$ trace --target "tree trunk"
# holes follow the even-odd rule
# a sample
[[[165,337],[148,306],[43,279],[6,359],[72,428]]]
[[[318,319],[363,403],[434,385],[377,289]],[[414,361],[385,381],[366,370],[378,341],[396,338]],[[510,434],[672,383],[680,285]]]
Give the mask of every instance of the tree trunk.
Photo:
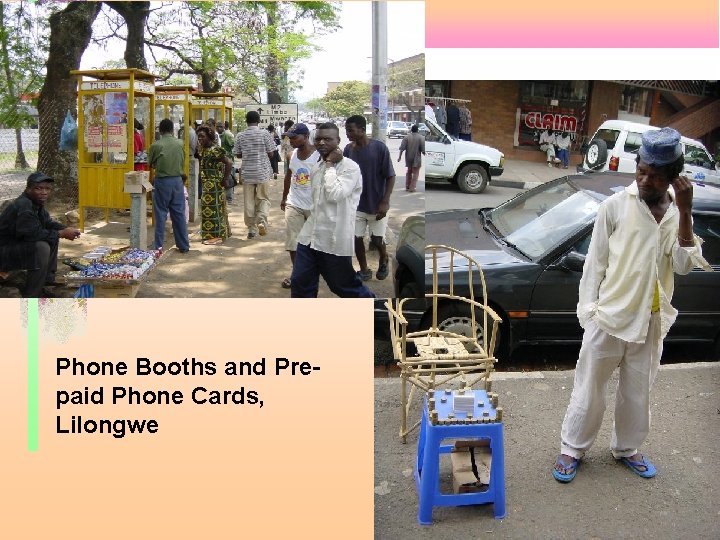
[[[272,104],[283,103],[280,85],[281,71],[277,57],[272,53],[276,47],[278,27],[278,6],[273,2],[267,2],[263,4],[267,15],[267,25],[269,49],[269,53],[267,57],[266,78],[267,90],[267,103]]]
[[[46,78],[39,97],[38,108],[40,121],[38,169],[56,179],[56,189],[65,195],[77,196],[77,151],[59,151],[60,132],[67,110],[75,111],[77,106],[76,79],[69,74],[69,70],[78,69],[82,55],[89,43],[92,31],[92,25],[101,8],[101,2],[72,2],[63,10],[50,16],[50,39]]]
[[[22,138],[21,127],[17,126],[15,129],[15,131],[17,150],[15,162],[15,169],[26,169],[30,168],[25,156],[22,144]]]
[[[10,57],[7,28],[5,28],[5,19],[4,4],[0,2],[0,22],[3,26],[0,35],[0,51],[2,55],[2,64],[6,79],[7,94],[16,109],[20,105],[20,100],[15,88],[15,83],[12,72],[10,68]],[[22,139],[21,126],[17,124],[17,119],[11,119],[15,124],[16,148],[15,169],[25,169],[29,168],[24,152],[22,144]]]
[[[131,1],[121,2],[110,1],[106,4],[117,12],[125,21],[128,29],[127,34],[126,47],[124,57],[127,68],[148,69],[144,53],[144,41],[145,27],[149,14],[150,2],[135,2]]]

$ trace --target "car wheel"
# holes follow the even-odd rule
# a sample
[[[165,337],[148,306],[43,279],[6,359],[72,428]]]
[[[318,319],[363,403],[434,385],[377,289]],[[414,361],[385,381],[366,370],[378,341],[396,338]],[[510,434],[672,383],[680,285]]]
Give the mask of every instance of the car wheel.
[[[450,304],[446,304],[439,307],[438,312],[438,329],[459,334],[467,337],[471,337],[471,321],[469,309],[466,305]],[[497,329],[495,356],[498,358],[507,359],[507,345],[504,341],[501,326]],[[482,343],[483,334],[483,330],[481,322],[482,315],[482,311],[476,312],[477,330],[477,340]],[[429,326],[430,322],[426,324]]]
[[[607,160],[608,153],[607,150],[607,145],[605,141],[601,139],[593,139],[588,147],[585,157],[586,168],[593,169],[597,169],[602,168]]]
[[[421,298],[424,296],[423,292],[415,282],[409,282],[402,286],[399,297],[402,298]]]
[[[468,193],[475,194],[483,192],[488,184],[489,178],[487,170],[482,166],[474,164],[470,164],[463,167],[459,172],[457,176],[457,183],[461,191]]]

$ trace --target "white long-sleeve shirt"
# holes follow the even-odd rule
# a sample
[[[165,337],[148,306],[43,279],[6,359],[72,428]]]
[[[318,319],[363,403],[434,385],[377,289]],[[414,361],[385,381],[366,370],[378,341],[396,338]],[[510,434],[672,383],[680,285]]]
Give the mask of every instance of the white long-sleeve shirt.
[[[646,203],[638,195],[637,184],[633,183],[622,191],[611,196],[600,205],[579,288],[578,318],[583,328],[591,318],[605,332],[627,342],[645,342],[655,287],[659,283],[661,334],[664,339],[677,315],[677,311],[671,304],[674,287],[673,271],[679,274],[688,274],[694,266],[712,270],[701,254],[701,239],[694,235],[694,247],[681,247],[678,241],[679,211],[675,204],[673,190],[669,191],[672,201],[661,221],[657,223]]]
[[[555,134],[551,134],[547,131],[545,131],[540,135],[539,142],[540,146],[546,144],[550,145],[554,145],[556,141],[556,137]]]
[[[339,256],[352,256],[354,252],[354,236],[356,211],[362,189],[362,178],[359,166],[352,160],[346,157],[332,167],[320,161],[310,171],[313,203],[310,216],[304,225],[297,239],[298,243],[308,246],[318,251]]]

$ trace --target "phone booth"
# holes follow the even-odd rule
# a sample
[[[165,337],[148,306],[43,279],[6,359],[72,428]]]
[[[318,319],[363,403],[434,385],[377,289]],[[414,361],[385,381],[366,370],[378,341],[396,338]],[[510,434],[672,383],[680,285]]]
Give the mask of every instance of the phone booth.
[[[229,125],[229,129],[233,129],[233,105],[232,101],[233,95],[226,93],[216,93],[194,92],[191,101],[191,116],[194,123],[198,121],[205,123],[209,118],[213,118],[218,122],[223,122],[227,121]]]
[[[173,135],[179,139],[183,140],[185,157],[184,172],[187,178],[189,176],[190,158],[190,148],[189,129],[191,129],[191,119],[190,115],[191,95],[194,90],[193,86],[160,86],[156,87],[155,102],[155,122],[156,130],[154,140],[158,139],[160,135],[157,129],[162,119],[170,119],[173,123]]]
[[[128,209],[131,205],[131,195],[124,192],[124,176],[126,172],[147,170],[147,149],[152,142],[155,131],[155,117],[151,113],[155,108],[155,75],[139,69],[118,69],[114,70],[79,70],[70,72],[79,78],[78,91],[78,141],[79,227],[84,230],[85,208],[105,208],[105,219],[109,220],[109,209]]]

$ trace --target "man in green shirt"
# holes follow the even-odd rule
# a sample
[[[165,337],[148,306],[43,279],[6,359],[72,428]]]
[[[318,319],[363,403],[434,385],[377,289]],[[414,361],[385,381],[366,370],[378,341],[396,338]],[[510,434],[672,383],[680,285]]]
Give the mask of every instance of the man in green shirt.
[[[181,253],[189,252],[189,241],[185,216],[185,194],[183,182],[185,157],[183,142],[173,136],[173,121],[164,118],[159,125],[160,139],[151,145],[148,155],[148,162],[155,171],[153,198],[153,203],[155,215],[155,249],[162,250],[164,242],[165,224],[169,211],[173,229],[176,246]]]

